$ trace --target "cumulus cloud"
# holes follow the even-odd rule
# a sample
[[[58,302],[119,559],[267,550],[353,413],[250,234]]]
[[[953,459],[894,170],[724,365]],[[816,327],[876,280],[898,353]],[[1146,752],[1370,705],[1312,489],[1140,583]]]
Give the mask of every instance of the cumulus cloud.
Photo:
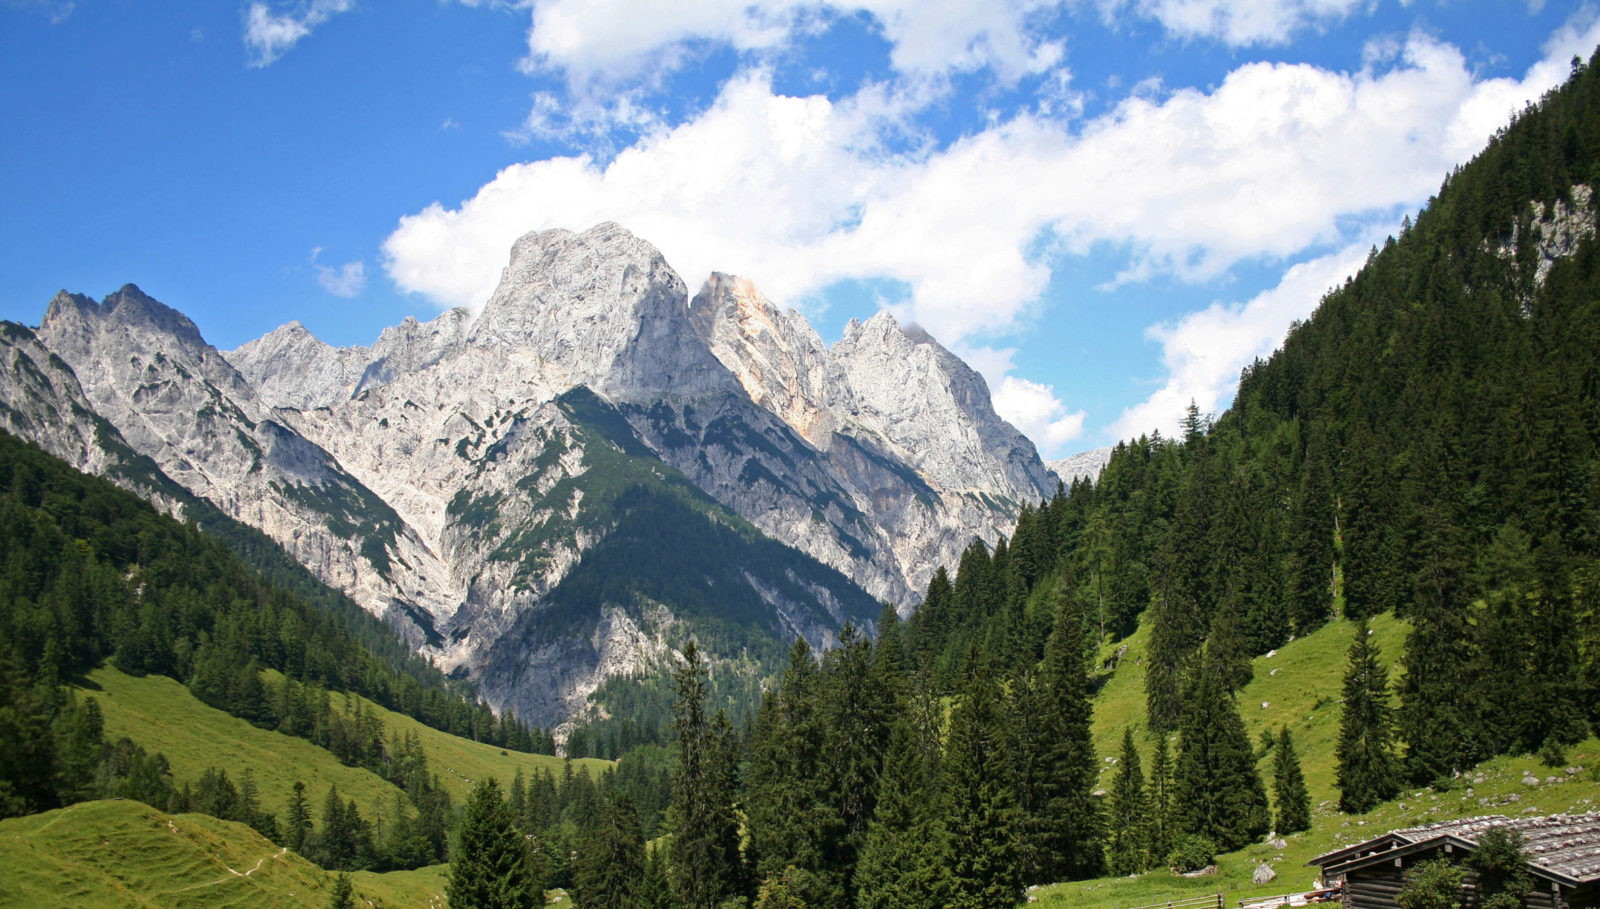
[[[1068,453],[1065,446],[1082,435],[1087,414],[1083,411],[1068,412],[1066,407],[1056,396],[1052,386],[1009,375],[1004,377],[992,396],[992,402],[997,413],[1035,442],[1045,458],[1060,457]]]
[[[1060,0],[952,0],[932,5],[912,0],[709,0],[688,4],[659,0],[547,0],[534,6],[527,39],[528,53],[521,65],[527,71],[557,71],[566,75],[571,85],[614,84],[665,74],[694,58],[700,45],[728,46],[742,54],[760,54],[789,47],[800,37],[826,29],[836,18],[866,15],[890,45],[891,63],[899,73],[924,76],[992,68],[1002,79],[1013,80],[1027,73],[1045,71],[1061,60],[1061,44],[1040,38],[1029,23],[1064,3]]]
[[[775,300],[800,304],[835,281],[890,279],[911,289],[902,311],[949,345],[1006,334],[1024,323],[1048,282],[1054,257],[1109,242],[1127,251],[1130,279],[1164,272],[1195,281],[1215,278],[1240,261],[1287,258],[1345,243],[1350,223],[1393,218],[1395,207],[1416,205],[1517,108],[1558,81],[1566,65],[1536,67],[1522,80],[1475,80],[1459,50],[1418,34],[1388,70],[1340,73],[1305,65],[1249,64],[1236,69],[1214,89],[1134,96],[1076,130],[1026,113],[938,149],[890,155],[878,140],[884,121],[905,114],[875,88],[843,100],[778,95],[759,71],[735,77],[705,112],[669,130],[655,130],[605,163],[586,156],[552,158],[508,167],[457,208],[435,204],[404,218],[385,244],[386,270],[403,290],[425,294],[443,306],[479,306],[489,297],[513,240],[529,230],[618,221],[657,245],[692,286],[714,268],[749,276]],[[1600,38],[1591,23],[1581,40]]]
[[[1231,405],[1240,371],[1257,357],[1266,357],[1280,344],[1292,321],[1309,317],[1325,292],[1356,272],[1385,231],[1380,217],[1360,236],[1344,248],[1291,268],[1275,287],[1242,304],[1216,304],[1172,322],[1151,326],[1146,335],[1161,344],[1166,380],[1149,398],[1120,414],[1109,429],[1116,438],[1130,438],[1155,430],[1173,436],[1188,404],[1193,400],[1202,412],[1217,413]],[[1510,114],[1566,78],[1571,57],[1589,55],[1600,41],[1600,21],[1592,10],[1570,21],[1544,44],[1544,56],[1520,81],[1503,79],[1477,83],[1460,100],[1457,113],[1439,134],[1458,161],[1467,159],[1491,132],[1505,124]],[[1448,58],[1451,51],[1426,43],[1409,51],[1417,57]]]
[[[1213,88],[1139,91],[1094,120],[1070,124],[1026,112],[940,147],[927,142],[896,153],[881,139],[893,123],[912,130],[919,103],[874,85],[841,100],[777,95],[763,71],[746,71],[728,81],[710,107],[677,126],[656,128],[611,158],[559,157],[510,166],[455,208],[436,203],[403,218],[384,246],[384,268],[399,287],[445,306],[481,306],[492,292],[513,240],[531,230],[618,221],[659,247],[692,288],[714,269],[748,276],[776,302],[808,308],[836,281],[891,282],[909,291],[893,308],[955,349],[978,351],[1028,325],[1059,262],[1098,247],[1122,251],[1127,282],[1163,274],[1194,282],[1216,279],[1240,263],[1312,259],[1290,272],[1279,288],[1245,304],[1219,305],[1152,330],[1169,373],[1156,395],[1117,419],[1112,429],[1121,436],[1170,425],[1192,398],[1206,410],[1222,409],[1241,367],[1277,344],[1290,320],[1309,313],[1325,289],[1337,282],[1374,227],[1390,230],[1400,211],[1418,205],[1512,113],[1563,79],[1571,56],[1600,44],[1600,25],[1589,15],[1552,36],[1543,59],[1519,79],[1479,79],[1458,49],[1420,33],[1372,55],[1360,72],[1338,72],[1307,65],[1253,63],[1238,67]],[[984,369],[1008,415],[1042,441],[1071,438],[1083,424],[1048,388],[996,369]]]
[[[337,14],[349,11],[354,5],[354,0],[312,0],[308,3],[302,2],[285,12],[275,12],[269,3],[251,2],[246,14],[244,38],[252,67],[264,67],[270,65],[316,28]]]

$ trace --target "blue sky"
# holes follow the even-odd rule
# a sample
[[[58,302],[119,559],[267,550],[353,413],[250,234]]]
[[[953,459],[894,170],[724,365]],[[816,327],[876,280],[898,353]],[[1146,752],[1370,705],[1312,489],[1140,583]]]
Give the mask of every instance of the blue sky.
[[[748,276],[776,302],[803,310],[827,342],[882,307],[923,325],[986,374],[1000,410],[1054,457],[1174,424],[1191,398],[1210,413],[1228,407],[1240,366],[1276,346],[1291,320],[1303,317],[1517,109],[1564,78],[1570,58],[1600,43],[1595,6],[1551,0],[837,0],[535,0],[246,0],[242,2],[0,0],[0,317],[35,325],[58,288],[100,297],[129,281],[193,317],[212,344],[227,349],[295,318],[331,344],[369,344],[386,325],[487,299],[513,239],[530,230],[617,221],[659,246],[694,291],[712,269]]]

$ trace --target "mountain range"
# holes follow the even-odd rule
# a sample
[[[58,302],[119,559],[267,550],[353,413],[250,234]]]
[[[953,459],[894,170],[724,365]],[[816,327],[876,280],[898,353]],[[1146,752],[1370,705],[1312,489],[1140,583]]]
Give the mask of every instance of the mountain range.
[[[107,476],[181,517],[194,497],[267,534],[325,582],[387,620],[442,669],[478,682],[489,703],[544,725],[605,711],[588,699],[608,679],[657,673],[691,632],[729,665],[779,654],[795,635],[826,648],[846,622],[870,628],[884,603],[907,615],[939,565],[953,565],[974,537],[991,543],[1014,525],[1021,506],[1052,496],[1060,479],[1094,473],[1106,454],[1050,469],[1023,435],[995,414],[984,379],[925,332],[881,312],[828,347],[797,311],[781,312],[746,279],[713,273],[694,297],[653,246],[611,222],[580,232],[532,232],[515,243],[497,290],[478,314],[461,309],[387,328],[371,347],[332,347],[293,322],[228,352],[209,345],[189,318],[129,285],[100,301],[60,292],[35,330],[8,323],[0,337],[0,425],[87,471]]]

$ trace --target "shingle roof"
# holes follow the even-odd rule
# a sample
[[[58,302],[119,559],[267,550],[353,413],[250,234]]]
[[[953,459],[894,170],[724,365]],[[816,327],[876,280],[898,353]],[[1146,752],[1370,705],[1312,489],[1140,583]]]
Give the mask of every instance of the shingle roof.
[[[1513,818],[1498,815],[1468,818],[1397,830],[1368,841],[1374,845],[1391,837],[1397,846],[1420,843],[1449,836],[1476,845],[1480,836],[1490,828],[1501,827],[1519,832],[1530,863],[1550,872],[1580,883],[1600,880],[1600,811],[1576,815],[1559,815]],[[1322,865],[1325,859],[1337,859],[1329,864],[1343,864],[1342,856],[1361,851],[1354,846],[1329,853],[1311,863]]]

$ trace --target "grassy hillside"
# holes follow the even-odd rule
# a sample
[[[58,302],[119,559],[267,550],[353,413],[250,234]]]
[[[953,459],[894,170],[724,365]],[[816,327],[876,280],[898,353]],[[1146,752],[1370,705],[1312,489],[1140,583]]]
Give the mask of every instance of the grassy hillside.
[[[331,890],[330,878],[314,865],[264,839],[248,827],[202,815],[167,815],[134,800],[87,802],[37,815],[0,821],[0,906],[147,907],[296,907],[325,905]],[[389,906],[426,905],[386,901]]]
[[[332,784],[347,798],[353,798],[367,819],[392,816],[394,799],[402,790],[366,769],[343,765],[329,752],[305,740],[262,729],[201,703],[181,684],[162,676],[133,677],[108,666],[92,671],[78,693],[96,696],[105,715],[107,740],[126,736],[150,751],[166,754],[177,781],[197,779],[209,766],[222,766],[236,782],[244,767],[254,770],[263,809],[281,815],[295,780],[305,781],[314,811],[320,811],[322,798]],[[491,775],[508,784],[519,768],[528,776],[548,768],[559,776],[563,760],[554,757],[513,752],[455,737],[358,697],[366,711],[378,715],[393,735],[414,734],[427,754],[428,765],[460,805],[477,781]],[[596,776],[611,762],[585,759],[574,763]],[[335,710],[343,710],[343,697],[333,697]]]
[[[1254,662],[1255,677],[1239,696],[1240,711],[1254,743],[1263,731],[1287,724],[1293,734],[1313,803],[1313,829],[1287,838],[1283,850],[1260,843],[1220,857],[1217,875],[1189,879],[1163,870],[1128,878],[1110,878],[1055,885],[1036,891],[1037,905],[1119,909],[1223,891],[1230,906],[1241,899],[1307,890],[1316,872],[1305,863],[1319,854],[1398,828],[1481,814],[1539,814],[1591,811],[1600,807],[1600,741],[1592,738],[1569,751],[1568,764],[1578,772],[1543,767],[1533,756],[1505,757],[1486,762],[1447,791],[1414,789],[1364,815],[1342,815],[1336,809],[1335,771],[1342,674],[1355,623],[1339,620]],[[1104,758],[1118,756],[1123,727],[1134,725],[1147,774],[1151,744],[1144,734],[1144,663],[1148,629],[1143,629],[1102,654],[1109,657],[1126,643],[1127,649],[1096,697],[1093,735],[1101,763],[1101,787],[1109,789],[1116,768]],[[1408,626],[1387,613],[1371,621],[1372,632],[1393,680],[1400,676],[1396,667]],[[1279,877],[1262,887],[1252,884],[1252,872],[1265,861]],[[1271,791],[1271,754],[1263,756],[1258,768]],[[1522,782],[1529,773],[1541,781],[1535,786]]]
[[[320,907],[328,904],[334,876],[265,839],[247,826],[197,814],[168,815],[133,800],[84,802],[58,811],[0,821],[0,907],[71,906],[80,909],[111,907],[262,907]],[[382,909],[443,909],[448,866],[440,865],[413,871],[351,874],[358,905]]]
[[[426,754],[430,771],[438,776],[457,804],[463,803],[474,785],[485,777],[494,776],[505,788],[519,770],[528,778],[547,769],[559,779],[563,771],[564,758],[515,752],[457,737],[425,725],[405,715],[388,710],[358,695],[351,700],[361,702],[364,711],[381,718],[390,737],[415,735]],[[573,760],[574,773],[585,767],[596,780],[604,770],[614,766],[614,762],[597,759]],[[334,709],[343,712],[343,699],[334,698]]]
[[[306,783],[312,809],[318,813],[329,786],[335,784],[346,799],[355,799],[364,818],[392,815],[395,796],[405,797],[399,788],[367,770],[341,764],[330,752],[305,740],[262,729],[200,702],[180,683],[162,676],[133,677],[108,666],[89,672],[85,688],[78,693],[96,696],[104,713],[107,741],[125,736],[152,752],[165,753],[177,782],[193,782],[209,767],[222,767],[236,783],[245,767],[254,771],[262,809],[281,816],[296,779]]]

